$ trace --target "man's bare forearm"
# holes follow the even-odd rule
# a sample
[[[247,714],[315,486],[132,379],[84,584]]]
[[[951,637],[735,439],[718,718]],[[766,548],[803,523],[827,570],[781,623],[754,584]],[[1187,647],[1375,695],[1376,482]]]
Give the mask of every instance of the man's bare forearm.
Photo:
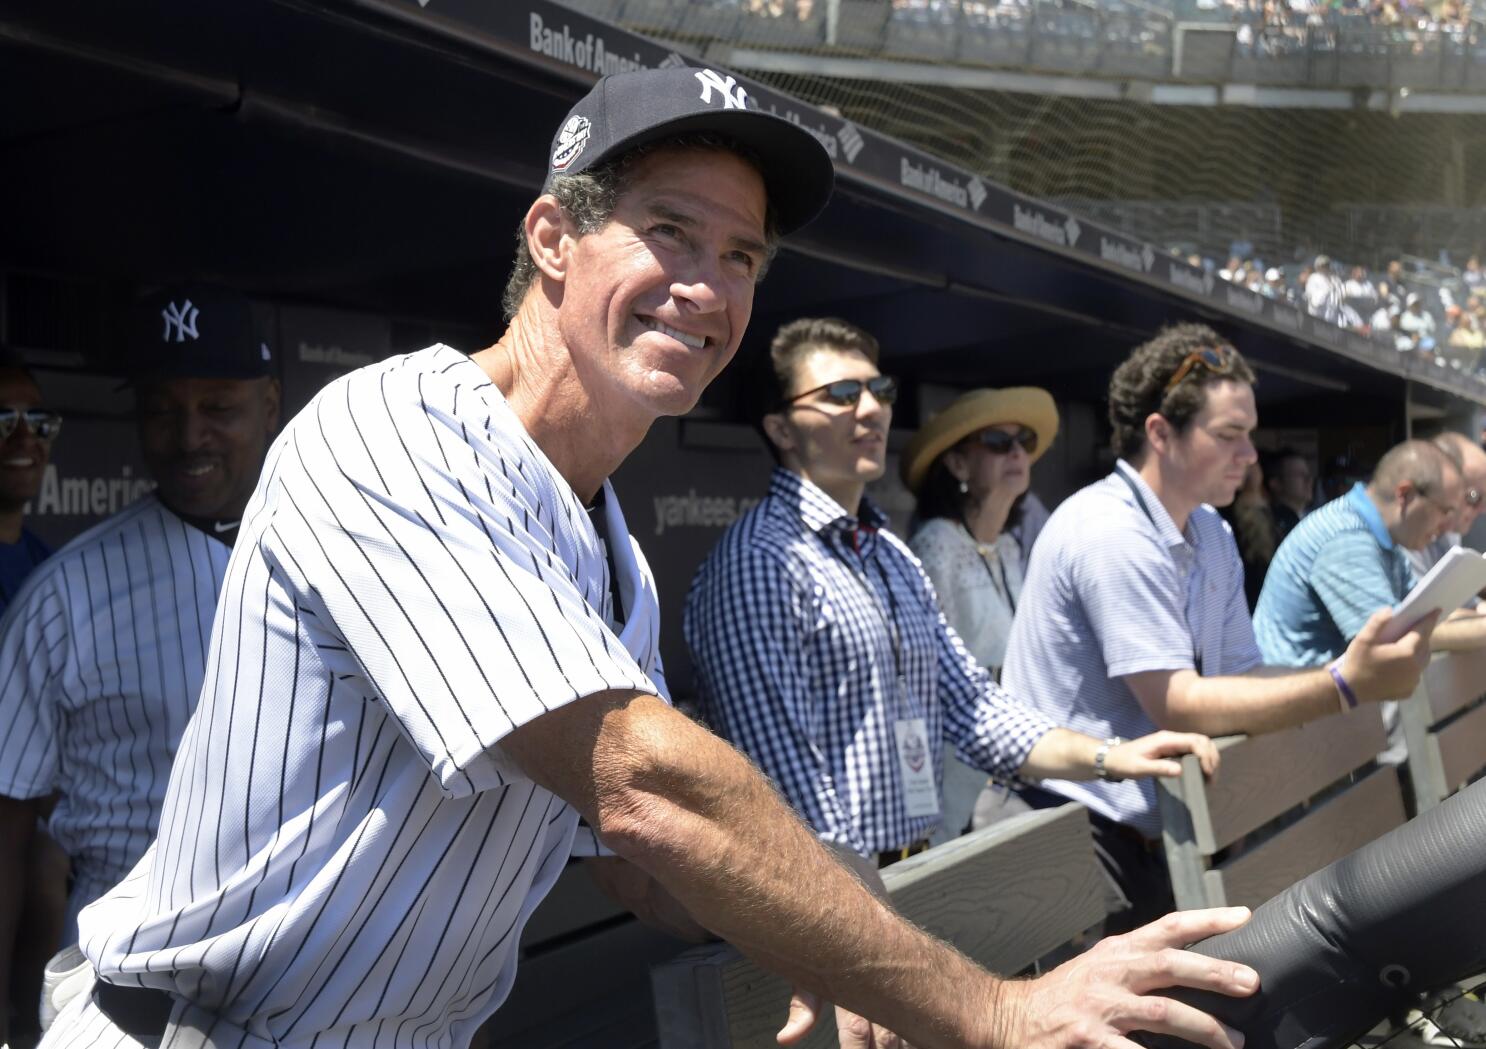
[[[794,983],[896,1031],[920,1048],[1007,1045],[997,1037],[998,1024],[1008,1021],[1000,1002],[1004,984],[946,945],[911,926],[874,895],[824,847],[746,760],[720,739],[648,696],[588,700],[543,718],[509,738],[505,747],[528,774],[577,806],[612,848],[657,878],[700,923]],[[593,735],[589,770],[553,767],[544,753],[550,734]],[[603,725],[585,728],[581,722],[596,715]]]
[[[1300,670],[1265,667],[1241,676],[1202,677],[1189,670],[1172,674],[1164,704],[1142,702],[1160,727],[1180,731],[1197,732],[1212,736],[1265,733],[1291,727],[1337,713],[1340,709],[1337,689],[1327,669]],[[1132,675],[1132,688],[1140,695],[1141,690],[1136,679],[1151,675]]]
[[[1463,651],[1486,647],[1486,616],[1473,611],[1453,616],[1439,623],[1435,628],[1431,636],[1431,647],[1437,651]]]

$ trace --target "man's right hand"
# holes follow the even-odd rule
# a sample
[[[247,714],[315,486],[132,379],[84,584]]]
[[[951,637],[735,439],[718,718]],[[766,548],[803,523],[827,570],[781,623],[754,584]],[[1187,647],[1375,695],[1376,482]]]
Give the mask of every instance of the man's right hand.
[[[1348,646],[1339,668],[1344,678],[1360,701],[1369,702],[1407,698],[1413,693],[1430,658],[1429,636],[1439,616],[1434,613],[1417,623],[1397,641],[1385,643],[1378,638],[1392,620],[1392,611],[1385,608],[1374,613]]]
[[[1164,988],[1183,987],[1245,998],[1259,988],[1259,975],[1247,966],[1205,957],[1180,948],[1242,925],[1251,915],[1246,907],[1174,912],[1131,933],[1103,940],[1084,953],[1036,980],[1004,984],[1001,1001],[1014,1015],[1008,1017],[1000,1043],[1018,1049],[1138,1049],[1127,1035],[1136,1030],[1173,1036],[1210,1049],[1242,1049],[1243,1035],[1191,1006],[1150,993]]]

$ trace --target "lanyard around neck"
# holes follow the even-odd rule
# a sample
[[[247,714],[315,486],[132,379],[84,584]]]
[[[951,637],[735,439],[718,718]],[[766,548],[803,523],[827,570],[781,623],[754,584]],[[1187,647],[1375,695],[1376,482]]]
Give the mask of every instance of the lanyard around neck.
[[[1115,471],[1130,489],[1141,510],[1157,531],[1158,539],[1161,530],[1149,508],[1137,484],[1117,465]],[[1203,662],[1201,653],[1197,649],[1195,632],[1191,628],[1190,618],[1187,623],[1189,637],[1193,645],[1193,654],[1195,669],[1199,676],[1202,674]],[[1185,618],[1185,608],[1188,601],[1184,599],[1183,606]],[[1184,595],[1188,600],[1191,595]]]
[[[1130,490],[1141,510],[1160,535],[1160,528],[1149,508],[1138,485],[1117,465],[1115,472]]]
[[[874,564],[887,596],[886,607],[867,577],[867,562],[863,559],[858,559],[860,567],[856,566],[827,539],[825,545],[860,590],[881,622],[890,641],[893,657],[895,678],[898,689],[898,703],[906,703],[912,707],[904,665],[902,646],[901,626],[897,621],[897,605],[893,590],[880,565]]]

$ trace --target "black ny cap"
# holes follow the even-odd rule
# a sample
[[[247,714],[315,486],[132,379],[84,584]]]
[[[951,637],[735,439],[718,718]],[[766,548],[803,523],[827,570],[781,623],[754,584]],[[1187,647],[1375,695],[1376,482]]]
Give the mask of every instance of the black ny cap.
[[[195,284],[170,287],[140,298],[129,315],[127,372],[134,378],[206,378],[251,379],[274,375],[274,360],[270,344],[254,316],[250,301],[238,292],[210,285]]]
[[[767,193],[783,235],[808,223],[826,206],[835,179],[832,162],[824,147],[806,130],[784,119],[762,111],[733,76],[709,68],[677,67],[605,75],[567,115],[552,142],[548,177],[581,172],[629,149],[690,133],[711,132],[730,139],[755,152],[761,164]]]

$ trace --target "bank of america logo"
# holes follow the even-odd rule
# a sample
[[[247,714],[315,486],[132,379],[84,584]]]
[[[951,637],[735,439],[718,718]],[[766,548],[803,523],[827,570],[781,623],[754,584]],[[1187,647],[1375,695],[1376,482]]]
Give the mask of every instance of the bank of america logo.
[[[851,123],[845,123],[836,135],[848,163],[853,163],[864,146],[864,141],[858,130]]]
[[[182,305],[172,301],[161,312],[164,323],[163,341],[182,343],[189,337],[192,341],[198,339],[197,320],[200,312],[187,298]]]
[[[984,202],[987,196],[987,191],[981,181],[977,178],[972,178],[967,187],[968,193],[974,209],[978,211]]]

